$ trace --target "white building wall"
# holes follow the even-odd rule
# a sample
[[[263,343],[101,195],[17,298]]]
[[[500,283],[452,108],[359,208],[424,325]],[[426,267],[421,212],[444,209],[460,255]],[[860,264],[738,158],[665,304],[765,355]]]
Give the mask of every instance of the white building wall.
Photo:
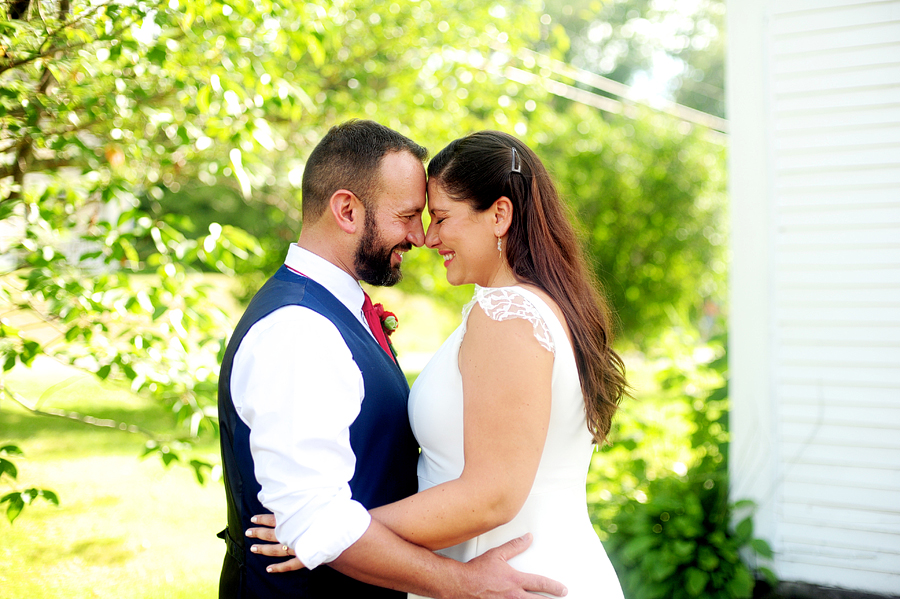
[[[733,498],[753,498],[758,502],[757,534],[769,540],[776,552],[775,569],[781,579],[900,595],[900,0],[865,1],[843,0],[731,1],[728,5],[729,44],[728,75],[733,254],[731,316]]]

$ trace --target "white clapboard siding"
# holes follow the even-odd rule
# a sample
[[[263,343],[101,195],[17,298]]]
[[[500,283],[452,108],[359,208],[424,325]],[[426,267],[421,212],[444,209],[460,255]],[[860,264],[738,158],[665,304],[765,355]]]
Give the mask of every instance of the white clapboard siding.
[[[782,579],[892,595],[900,595],[900,0],[730,0],[730,110],[732,132],[731,192],[735,206],[735,267],[732,286],[742,295],[731,297],[734,308],[733,334],[733,364],[732,464],[733,488],[758,502],[757,529],[775,548],[774,569]],[[749,35],[735,29],[748,25]]]
[[[896,396],[891,385],[881,383],[871,380],[860,382],[853,381],[835,382],[824,385],[822,377],[816,378],[797,376],[793,378],[784,377],[779,380],[779,387],[783,403],[782,414],[786,418],[792,415],[784,410],[790,405],[812,406],[821,411],[832,405],[842,406],[848,410],[856,410],[862,413],[856,415],[853,422],[869,422],[870,409],[885,416],[880,422],[891,421],[891,409],[896,409]]]
[[[772,7],[769,36],[772,200],[773,314],[773,382],[777,419],[779,476],[776,480],[778,572],[784,578],[885,592],[900,590],[900,2],[815,3],[787,1]]]

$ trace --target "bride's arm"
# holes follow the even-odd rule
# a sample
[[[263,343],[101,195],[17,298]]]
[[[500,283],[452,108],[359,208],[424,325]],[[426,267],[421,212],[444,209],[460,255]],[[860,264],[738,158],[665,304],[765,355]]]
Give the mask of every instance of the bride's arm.
[[[502,321],[494,321],[476,304],[469,315],[467,330],[458,355],[464,394],[464,438],[465,466],[460,478],[436,486],[405,499],[370,511],[375,518],[399,535],[414,543],[433,549],[455,545],[510,521],[520,510],[530,492],[541,457],[550,418],[553,354],[542,347],[535,337],[533,323],[519,318]]]

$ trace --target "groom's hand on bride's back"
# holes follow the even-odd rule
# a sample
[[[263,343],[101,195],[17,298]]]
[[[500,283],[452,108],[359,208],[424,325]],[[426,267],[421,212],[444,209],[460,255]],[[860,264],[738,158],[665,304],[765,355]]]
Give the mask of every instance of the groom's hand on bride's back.
[[[535,593],[544,593],[561,598],[567,594],[567,589],[563,584],[539,575],[520,572],[508,564],[508,560],[524,551],[531,545],[533,535],[529,533],[488,551],[465,564],[466,573],[460,585],[458,593],[451,593],[450,597],[468,598],[475,597],[482,599],[520,599],[536,597]]]

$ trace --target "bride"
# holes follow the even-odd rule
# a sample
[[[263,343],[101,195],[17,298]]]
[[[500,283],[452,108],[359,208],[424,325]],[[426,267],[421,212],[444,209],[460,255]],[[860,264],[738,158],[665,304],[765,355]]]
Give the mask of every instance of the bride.
[[[464,562],[525,533],[534,533],[532,547],[509,561],[517,570],[545,575],[566,585],[569,598],[622,598],[619,582],[588,517],[584,485],[594,444],[605,442],[614,412],[626,390],[623,362],[613,349],[609,312],[589,272],[564,208],[544,166],[534,153],[518,139],[500,132],[482,131],[451,142],[428,164],[428,208],[431,218],[425,244],[442,255],[448,281],[453,285],[476,284],[474,299],[464,310],[463,321],[418,377],[410,393],[408,412],[413,431],[422,449],[418,464],[419,492],[407,499],[371,510],[372,516],[408,540]],[[274,541],[271,529],[253,529],[255,537]],[[281,570],[303,567],[296,559],[275,567]],[[274,524],[272,517],[262,517],[259,523]]]

